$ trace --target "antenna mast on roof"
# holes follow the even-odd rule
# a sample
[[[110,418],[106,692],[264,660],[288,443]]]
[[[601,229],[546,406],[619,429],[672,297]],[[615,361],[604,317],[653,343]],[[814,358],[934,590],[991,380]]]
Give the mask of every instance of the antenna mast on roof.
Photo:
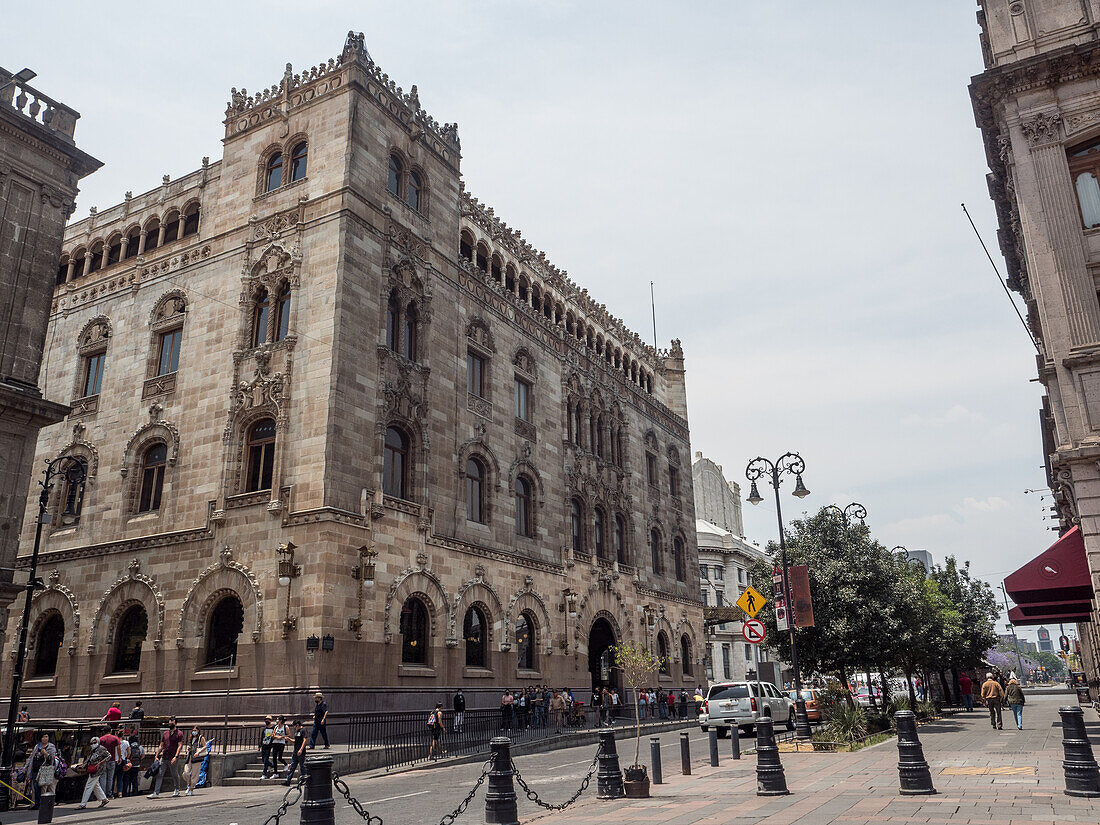
[[[654,349],[657,350],[657,338],[655,314],[654,285],[654,283],[651,279],[651,305],[653,329],[653,333]]]

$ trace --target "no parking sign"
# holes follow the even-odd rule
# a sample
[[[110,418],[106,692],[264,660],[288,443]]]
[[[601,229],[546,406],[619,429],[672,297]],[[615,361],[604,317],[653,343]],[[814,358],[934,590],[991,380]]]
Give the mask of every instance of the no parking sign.
[[[765,637],[765,630],[764,626],[759,620],[753,619],[748,619],[743,624],[742,635],[747,642],[754,644],[758,644],[762,643]]]

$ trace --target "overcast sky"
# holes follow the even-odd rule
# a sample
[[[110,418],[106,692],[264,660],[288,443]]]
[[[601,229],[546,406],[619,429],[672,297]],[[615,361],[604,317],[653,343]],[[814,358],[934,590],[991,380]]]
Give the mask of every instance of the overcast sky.
[[[29,66],[39,72],[36,87],[82,112],[77,143],[106,164],[84,183],[74,218],[197,168],[203,155],[220,158],[223,112],[232,86],[257,90],[278,82],[288,60],[299,70],[339,54],[348,30],[364,31],[371,56],[403,88],[418,84],[421,104],[438,120],[459,122],[466,187],[648,340],[652,339],[648,282],[655,281],[658,339],[682,338],[687,358],[692,444],[742,483],[748,459],[799,450],[807,462],[808,499],[783,499],[788,517],[831,503],[863,502],[873,531],[885,544],[929,549],[938,560],[953,553],[994,584],[1054,540],[1038,490],[1043,484],[1034,353],[959,207],[965,200],[990,248],[995,248],[995,220],[984,182],[985,161],[967,93],[968,78],[982,69],[974,2],[934,0],[919,7],[883,2],[694,3],[596,2],[297,2],[79,3],[57,1],[19,6],[19,25],[0,27],[0,52],[9,71]],[[776,535],[774,503],[745,508],[748,537],[762,543]]]

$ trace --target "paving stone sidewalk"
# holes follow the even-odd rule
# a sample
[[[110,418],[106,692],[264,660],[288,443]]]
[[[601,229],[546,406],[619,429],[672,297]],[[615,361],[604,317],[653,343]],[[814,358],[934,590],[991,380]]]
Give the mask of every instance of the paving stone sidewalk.
[[[662,752],[666,784],[651,786],[652,799],[601,801],[589,796],[565,812],[529,819],[550,825],[619,822],[664,825],[814,825],[901,822],[1003,825],[1029,823],[1100,822],[1100,800],[1065,797],[1058,706],[1073,702],[1072,695],[1029,696],[1022,731],[1016,731],[1010,711],[1005,713],[1005,730],[992,730],[986,711],[960,714],[920,728],[920,736],[938,795],[908,798],[899,795],[896,739],[852,754],[788,753],[782,757],[791,794],[787,797],[756,797],[755,756],[731,759],[728,742],[722,743],[720,766],[698,765],[707,752],[693,752],[693,776],[681,776],[678,752],[666,746]],[[1094,711],[1085,709],[1093,750],[1100,754],[1100,728]]]

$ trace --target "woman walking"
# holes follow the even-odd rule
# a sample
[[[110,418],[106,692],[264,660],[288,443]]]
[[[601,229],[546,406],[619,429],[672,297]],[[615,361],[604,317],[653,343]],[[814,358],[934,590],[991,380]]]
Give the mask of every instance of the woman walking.
[[[274,736],[272,746],[272,759],[274,770],[274,778],[278,778],[280,769],[285,767],[284,752],[288,737],[288,731],[285,716],[279,715],[276,723],[274,727]]]
[[[429,722],[429,726],[431,734],[431,744],[429,754],[429,758],[433,760],[439,758],[447,753],[442,748],[442,736],[445,731],[443,717],[442,703],[436,703],[435,708],[431,715]]]
[[[266,716],[264,725],[261,736],[260,750],[263,762],[263,767],[261,779],[266,780],[272,778],[273,775],[270,764],[270,760],[274,739],[274,728],[272,716]]]
[[[1025,697],[1017,679],[1011,677],[1005,691],[1005,697],[1013,714],[1017,729],[1022,731],[1022,719],[1023,709],[1025,702]]]
[[[81,803],[77,808],[85,809],[90,798],[93,794],[101,801],[99,807],[107,806],[109,800],[100,783],[100,773],[105,770],[106,764],[110,757],[108,750],[99,744],[99,737],[93,737],[90,742],[91,751],[85,764],[87,777]]]
[[[194,796],[193,791],[196,786],[199,772],[196,762],[201,761],[206,749],[206,739],[201,733],[197,724],[193,724],[187,745],[187,763],[185,767],[187,782],[186,796]]]
[[[56,765],[57,749],[50,741],[48,733],[43,733],[35,745],[28,762],[26,774],[33,784],[33,793],[34,801],[32,811],[39,808],[41,796],[44,791],[49,793],[53,792],[52,787],[57,783],[53,773]],[[38,778],[40,773],[47,778],[53,777],[49,783],[42,783]],[[41,786],[47,784],[51,787],[47,790]],[[49,771],[43,771],[44,766],[49,766]]]

